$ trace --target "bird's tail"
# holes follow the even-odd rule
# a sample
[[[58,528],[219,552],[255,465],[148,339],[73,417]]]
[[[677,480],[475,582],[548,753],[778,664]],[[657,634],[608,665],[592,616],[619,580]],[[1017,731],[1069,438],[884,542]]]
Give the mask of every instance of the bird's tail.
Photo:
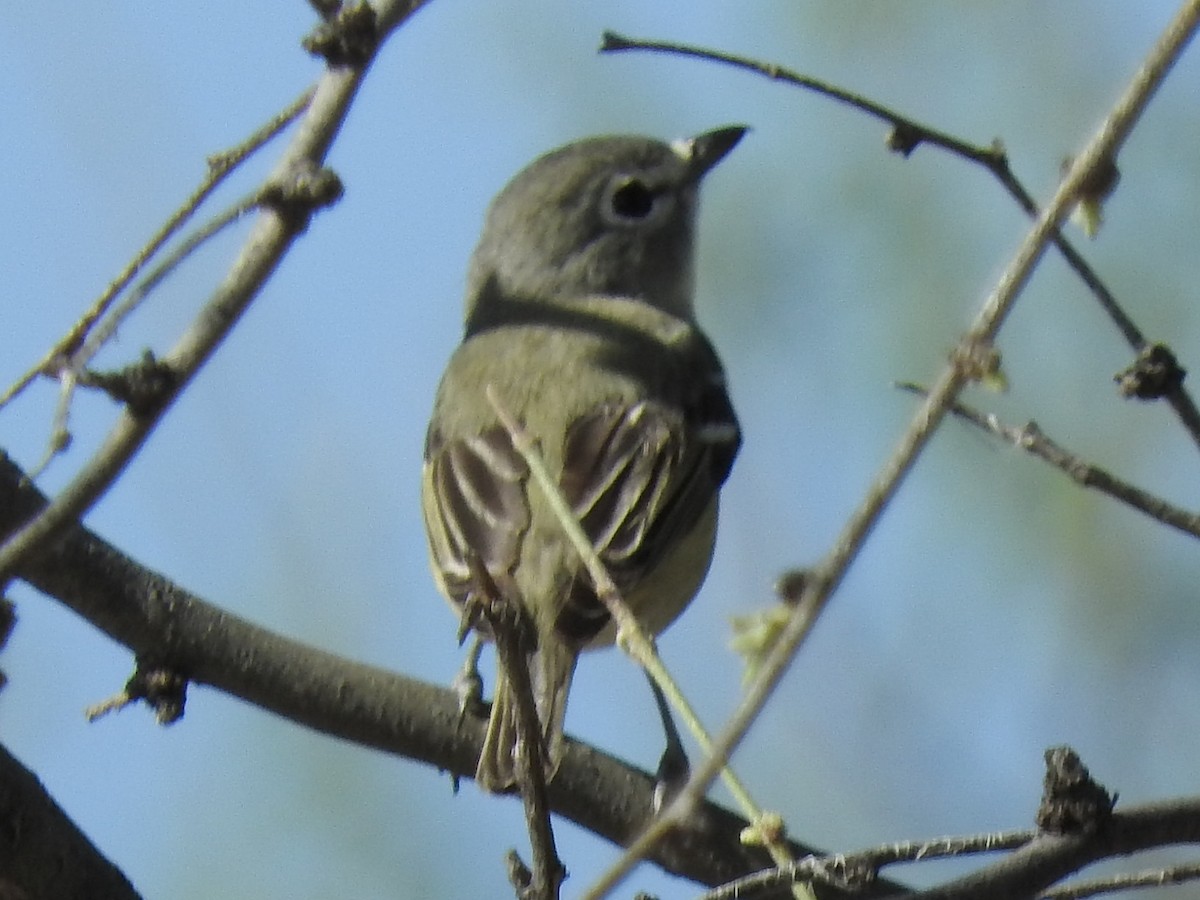
[[[545,780],[548,784],[556,772],[561,761],[564,740],[563,725],[567,700],[578,652],[552,635],[542,637],[537,648],[528,658],[529,672],[542,742],[541,755]],[[477,766],[476,781],[484,790],[495,793],[508,792],[516,786],[519,729],[517,715],[517,705],[510,677],[502,663],[498,665],[492,708],[484,744]]]

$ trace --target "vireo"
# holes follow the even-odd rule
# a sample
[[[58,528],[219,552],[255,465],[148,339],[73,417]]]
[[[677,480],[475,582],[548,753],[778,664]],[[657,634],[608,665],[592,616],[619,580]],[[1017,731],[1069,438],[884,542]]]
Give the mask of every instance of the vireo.
[[[695,321],[693,309],[694,236],[700,180],[738,143],[746,130],[735,125],[670,144],[644,137],[614,136],[581,140],[542,156],[514,177],[492,203],[469,267],[464,340],[453,354],[439,386],[426,441],[421,501],[437,585],[461,617],[483,588],[471,575],[485,570],[504,600],[522,606],[534,633],[527,659],[550,779],[560,760],[567,695],[578,655],[584,649],[613,642],[615,629],[576,552],[485,393],[485,387],[534,440],[542,458],[631,609],[651,634],[658,634],[684,609],[705,577],[714,546],[718,494],[739,448],[740,436],[718,357]],[[501,663],[476,780],[487,791],[507,791],[515,784],[516,712],[509,679]]]

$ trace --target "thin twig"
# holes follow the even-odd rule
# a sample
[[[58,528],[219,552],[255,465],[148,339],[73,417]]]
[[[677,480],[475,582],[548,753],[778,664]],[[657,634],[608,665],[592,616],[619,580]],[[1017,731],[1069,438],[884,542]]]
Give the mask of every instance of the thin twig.
[[[1178,866],[1146,870],[1139,872],[1115,875],[1109,877],[1077,882],[1042,894],[1038,900],[1077,900],[1102,894],[1137,888],[1158,887],[1181,884],[1200,879],[1200,862]]]
[[[1036,837],[1036,833],[1032,828],[964,836],[946,836],[915,841],[896,842],[834,858],[838,862],[852,869],[865,865],[878,868],[893,864],[1012,850],[1026,845]]]
[[[607,30],[603,35],[600,52],[643,50],[676,54],[722,63],[805,89],[849,106],[890,125],[888,147],[907,156],[924,142],[988,169],[1030,218],[1037,219],[1040,211],[1033,197],[1012,171],[1007,154],[998,141],[989,146],[976,145],[939,130],[856,93],[832,85],[819,79],[793,72],[783,67],[732,54],[681,43],[630,38]],[[1099,276],[1059,229],[1055,228],[1050,239],[1097,300],[1133,350],[1138,353],[1147,345],[1146,338]],[[1192,440],[1200,447],[1200,410],[1181,385],[1166,396]]]
[[[116,298],[137,275],[142,268],[183,225],[221,183],[240,163],[282,130],[304,110],[312,99],[314,88],[308,88],[298,98],[242,143],[226,151],[209,157],[207,174],[201,183],[125,268],[108,286],[64,337],[59,340],[43,357],[0,396],[0,409],[25,389],[39,374],[55,374],[62,361],[73,355],[94,325],[109,308]]]
[[[674,803],[689,804],[702,797],[762,710],[882,514],[968,379],[960,363],[953,362],[942,372],[888,460],[824,560],[812,572],[796,608],[718,741],[711,756],[695,769]],[[1049,204],[1043,210],[960,343],[960,351],[951,358],[969,358],[968,348],[991,344],[1058,227],[1074,205],[1081,187],[1096,168],[1114,157],[1170,69],[1192,37],[1200,17],[1200,0],[1185,1],[1103,123],[1069,168]],[[605,885],[617,885],[627,872],[613,869],[602,878]]]
[[[760,872],[729,882],[699,896],[695,900],[734,900],[794,882],[797,878],[832,884],[852,894],[877,879],[879,870],[887,865],[1017,849],[1029,843],[1037,834],[1031,829],[966,836],[950,836],[918,841],[896,842],[853,853],[809,857],[790,866]]]
[[[713,61],[739,68],[806,89],[844,104],[891,125],[909,138],[902,148],[906,155],[921,142],[929,142],[960,156],[991,168],[997,159],[1003,159],[1003,151],[996,147],[983,147],[972,144],[906,117],[873,100],[816,78],[793,72],[779,65],[762,62],[737,55],[676,42],[632,38],[610,31],[604,31],[600,53],[639,50],[669,53]]]
[[[84,344],[72,357],[72,366],[76,372],[82,371],[117,330],[120,325],[140,304],[149,293],[205,242],[258,207],[260,203],[261,191],[257,190],[238,201],[189,236],[150,272],[111,313],[97,326]]]
[[[756,873],[727,883],[697,896],[694,900],[739,900],[786,886],[790,886],[800,883],[822,882],[827,879],[826,858],[810,856],[790,864]]]
[[[1031,420],[1021,427],[1004,424],[993,414],[986,414],[962,403],[954,403],[950,410],[955,416],[1047,462],[1060,470],[1081,486],[1099,491],[1143,513],[1153,519],[1195,537],[1200,537],[1200,515],[1180,508],[1155,495],[1136,487],[1070,452],[1046,435],[1036,423]],[[920,385],[904,382],[896,384],[900,389],[920,395],[927,393]]]
[[[69,415],[76,390],[83,382],[82,376],[86,365],[112,336],[122,321],[137,308],[148,294],[203,243],[256,208],[259,202],[259,191],[239,201],[192,234],[177,247],[137,285],[121,303],[93,329],[89,337],[61,368],[59,376],[60,389],[51,431],[51,439],[46,454],[29,472],[31,478],[37,479],[58,453],[70,444]]]

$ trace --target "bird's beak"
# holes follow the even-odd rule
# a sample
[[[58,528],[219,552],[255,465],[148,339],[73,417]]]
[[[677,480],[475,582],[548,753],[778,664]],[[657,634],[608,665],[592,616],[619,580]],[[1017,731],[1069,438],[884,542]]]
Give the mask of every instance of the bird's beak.
[[[675,142],[672,146],[688,166],[691,181],[698,181],[733,149],[749,129],[747,126],[736,125],[723,127],[683,140]]]

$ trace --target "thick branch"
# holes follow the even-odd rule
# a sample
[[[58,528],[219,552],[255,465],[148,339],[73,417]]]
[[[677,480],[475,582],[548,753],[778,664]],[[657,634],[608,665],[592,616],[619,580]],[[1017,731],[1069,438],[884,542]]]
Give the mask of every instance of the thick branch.
[[[452,691],[339,657],[270,632],[199,599],[165,577],[143,567],[83,527],[70,526],[57,543],[21,564],[17,575],[35,587],[56,598],[147,662],[177,671],[191,681],[212,686],[310,728],[380,750],[417,760],[459,777],[472,778],[483,740],[485,721],[468,715],[460,724],[458,698]],[[654,777],[577,741],[568,740],[563,763],[549,790],[552,810],[617,845],[626,845],[651,817]],[[648,858],[668,871],[710,886],[771,866],[765,852],[740,845],[739,834],[748,822],[713,804],[704,805],[697,817],[697,827],[671,835]],[[46,501],[8,458],[0,454],[0,536],[35,514]],[[799,857],[815,851],[792,842],[791,849]],[[880,890],[900,890],[894,883]]]
[[[38,779],[4,748],[0,745],[0,896],[6,900],[53,898],[57,900],[138,900],[139,896],[124,875],[96,849],[47,792]]]

